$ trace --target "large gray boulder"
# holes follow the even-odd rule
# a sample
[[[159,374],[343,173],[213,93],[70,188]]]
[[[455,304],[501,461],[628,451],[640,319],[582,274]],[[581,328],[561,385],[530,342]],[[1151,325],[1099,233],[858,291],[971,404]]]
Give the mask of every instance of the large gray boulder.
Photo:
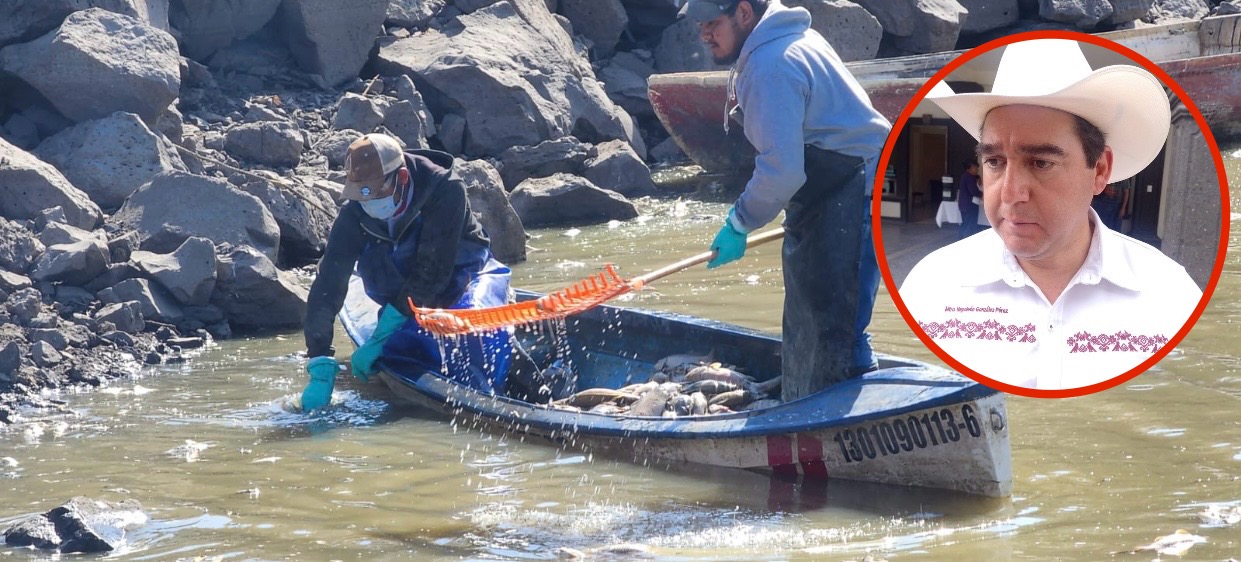
[[[237,189],[222,179],[203,177],[181,172],[158,176],[133,194],[111,219],[121,229],[137,231],[141,249],[161,253],[172,252],[191,236],[201,236],[218,244],[222,242],[253,247],[272,260],[277,259],[279,243],[279,228],[272,214],[258,198]]]
[[[425,28],[434,16],[448,4],[447,0],[391,0],[388,6],[385,24],[392,26],[411,28]]]
[[[571,23],[576,33],[585,37],[593,42],[596,58],[607,58],[614,52],[619,39],[629,23],[627,14],[621,0],[560,0],[559,5],[560,11]]]
[[[510,202],[526,227],[531,228],[569,224],[580,225],[601,223],[613,220],[627,220],[639,216],[636,207],[622,195],[599,187],[584,178],[564,173],[548,177],[527,179],[510,194]]]
[[[138,18],[160,29],[168,31],[168,0],[5,0],[1,11],[4,16],[0,21],[0,47],[11,44],[29,41],[58,27],[71,12],[96,7]]]
[[[728,65],[715,63],[709,49],[700,39],[697,23],[687,17],[676,21],[663,30],[659,44],[655,49],[655,69],[661,73],[689,72],[715,70],[728,70]]]
[[[96,295],[101,302],[110,304],[136,301],[145,319],[174,324],[181,320],[184,316],[182,308],[168,290],[159,284],[153,284],[146,279],[138,278],[132,278],[120,282],[113,286],[102,290]]]
[[[203,305],[207,304],[215,285],[217,270],[217,262],[214,245],[209,239],[198,237],[190,237],[172,254],[161,254],[143,251],[134,252],[130,259],[144,274],[160,283],[181,305]]]
[[[217,51],[251,35],[260,29],[272,18],[280,4],[280,0],[170,0],[168,21],[180,34],[182,47],[190,58],[204,62]]]
[[[616,54],[611,61],[599,71],[598,76],[603,83],[609,98],[631,115],[652,117],[654,113],[649,100],[647,78],[654,71],[653,66],[629,53],[623,52]]]
[[[85,122],[69,128],[45,140],[35,151],[35,155],[59,169],[77,188],[83,191],[104,210],[116,210],[127,197],[158,174],[178,170],[185,170],[185,165],[171,143],[152,132],[135,113],[118,112],[104,118]]]
[[[500,166],[499,170],[505,186],[510,191],[527,179],[533,177],[546,177],[556,173],[579,173],[586,161],[592,156],[591,147],[570,136],[558,139],[545,141],[535,146],[514,146],[499,154]]]
[[[326,246],[328,236],[335,217],[337,206],[330,196],[322,190],[303,186],[294,182],[282,181],[279,186],[269,181],[251,181],[240,188],[261,200],[273,216],[280,230],[281,258],[285,264],[302,265],[314,262],[321,256]]]
[[[22,520],[4,532],[4,542],[9,546],[31,546],[39,549],[56,550],[62,553],[92,553],[109,552],[122,546],[127,532],[146,523],[148,519],[137,500],[129,499],[118,502],[108,502],[79,497],[75,497],[67,503],[44,514]]]
[[[876,17],[868,12],[865,8],[850,0],[785,0],[785,5],[805,8],[810,12],[812,20],[812,28],[826,39],[843,61],[869,60],[876,57],[883,34],[883,28]]]
[[[886,33],[893,36],[895,47],[911,53],[927,53],[954,50],[961,28],[961,23],[967,11],[955,0],[854,0],[877,18]]]
[[[650,169],[639,155],[624,141],[610,141],[594,147],[595,156],[585,163],[582,176],[599,187],[619,193],[627,197],[633,197],[653,194],[657,189],[651,177]]]
[[[85,229],[93,229],[100,223],[102,213],[99,207],[83,192],[71,184],[56,168],[0,138],[0,216],[20,220],[36,218],[46,209],[61,206],[70,225]]]
[[[103,273],[108,267],[110,260],[106,239],[98,232],[88,231],[64,224],[52,223],[40,235],[40,241],[47,247],[31,270],[30,277],[36,281],[65,283],[71,285],[83,285]]]
[[[389,106],[384,112],[383,119],[383,126],[399,139],[408,148],[429,148],[426,138],[434,131],[432,122],[424,111],[420,111],[411,101],[399,101]]]
[[[1113,14],[1113,8],[1109,0],[1039,0],[1039,16],[1045,20],[1071,24],[1086,31],[1092,29],[1102,21],[1110,20]]]
[[[962,17],[961,33],[975,34],[1005,27],[1016,23],[1020,17],[1019,2],[1015,0],[957,0],[967,11],[966,15]]]
[[[382,35],[382,25],[386,17],[389,0],[354,0],[346,3],[336,0],[282,0],[277,17],[281,23],[290,51],[305,70],[320,77],[324,86],[335,86],[357,77],[374,46],[375,38]]]
[[[399,40],[381,46],[375,64],[382,74],[411,74],[435,115],[460,114],[465,120],[464,153],[477,156],[494,155],[511,146],[530,146],[546,140],[573,135],[585,141],[596,142],[627,137],[624,126],[586,61],[575,52],[572,39],[558,26],[542,0],[504,0],[455,19],[442,30],[431,29],[407,39]]]
[[[1115,24],[1120,24],[1133,21],[1144,17],[1149,11],[1154,4],[1156,0],[1110,0],[1113,11],[1112,16],[1104,23]]]
[[[45,249],[44,244],[20,223],[7,221],[0,216],[0,269],[25,274]]]
[[[301,286],[291,274],[278,270],[271,260],[253,248],[241,246],[220,257],[216,286],[210,302],[224,311],[233,327],[253,329],[298,327],[302,325],[306,310],[307,289]]]
[[[138,19],[96,8],[70,14],[57,30],[31,42],[0,49],[0,69],[16,76],[36,89],[66,117],[76,122],[106,117],[117,111],[137,113],[147,124],[153,124],[178,95],[180,86],[180,60],[176,42],[170,34]]]
[[[368,97],[352,93],[346,93],[338,102],[336,110],[332,120],[332,128],[339,130],[355,130],[369,133],[374,131],[384,120],[384,115],[380,108]]]
[[[1178,21],[1195,20],[1205,17],[1209,12],[1210,6],[1207,0],[1155,0],[1149,11],[1147,17],[1157,23],[1169,23]]]
[[[304,141],[300,132],[296,125],[290,122],[265,122],[247,123],[235,126],[226,131],[224,147],[227,152],[240,160],[277,168],[296,167],[300,162]]]
[[[478,218],[491,241],[491,250],[498,260],[509,264],[524,261],[526,257],[526,233],[522,221],[510,203],[506,190],[499,174],[493,166],[485,160],[465,161],[458,159],[453,166],[454,171],[466,186],[471,208]]]

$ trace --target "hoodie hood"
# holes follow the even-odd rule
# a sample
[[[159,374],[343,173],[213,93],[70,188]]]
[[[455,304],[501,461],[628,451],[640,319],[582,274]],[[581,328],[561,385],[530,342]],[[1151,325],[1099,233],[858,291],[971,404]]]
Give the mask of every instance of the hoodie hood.
[[[799,37],[809,29],[811,24],[811,15],[805,8],[784,6],[777,0],[771,0],[763,16],[743,45],[735,67],[738,72],[742,70],[753,52],[762,45],[790,36]]]

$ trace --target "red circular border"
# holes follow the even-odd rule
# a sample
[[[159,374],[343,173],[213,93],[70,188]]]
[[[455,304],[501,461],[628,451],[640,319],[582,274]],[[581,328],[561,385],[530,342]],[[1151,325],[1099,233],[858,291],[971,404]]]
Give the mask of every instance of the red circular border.
[[[951,61],[920,88],[899,116],[888,138],[878,164],[878,170],[886,170],[900,132],[917,106],[936,84],[962,65],[983,53],[1005,45],[1032,39],[1066,39],[1093,44],[1116,52],[1139,64],[1157,77],[1179,97],[1200,127],[1214,161],[1219,182],[1221,198],[1221,233],[1212,274],[1200,301],[1185,324],[1162,348],[1136,367],[1111,379],[1088,386],[1057,390],[1040,390],[1003,383],[984,376],[966,367],[938,346],[916,322],[899,295],[886,259],[886,250],[883,243],[881,208],[883,175],[876,173],[872,209],[872,229],[879,235],[875,237],[876,252],[883,278],[894,303],[904,319],[924,345],[954,369],[976,381],[998,390],[1022,396],[1041,398],[1064,398],[1081,396],[1105,390],[1131,380],[1165,357],[1187,334],[1201,316],[1213,293],[1221,275],[1226,253],[1230,221],[1228,185],[1222,158],[1214,137],[1201,112],[1180,85],[1156,64],[1129,48],[1106,39],[1084,33],[1056,30],[1042,30],[1018,33],[993,40],[968,51]]]

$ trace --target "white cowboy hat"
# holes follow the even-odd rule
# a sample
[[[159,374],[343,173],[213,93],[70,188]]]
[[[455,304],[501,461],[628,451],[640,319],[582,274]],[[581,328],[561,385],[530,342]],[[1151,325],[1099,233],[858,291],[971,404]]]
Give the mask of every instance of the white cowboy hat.
[[[991,92],[955,94],[945,83],[938,83],[927,96],[978,140],[983,122],[988,112],[999,106],[1019,104],[1035,105],[1057,109],[1082,117],[1101,130],[1114,155],[1110,183],[1133,177],[1142,170],[1157,156],[1164,144],[1170,128],[1170,112],[1168,98],[1161,83],[1149,72],[1137,66],[1119,65],[1092,70],[1077,42],[1063,39],[1037,39],[1008,44],[1002,56]]]

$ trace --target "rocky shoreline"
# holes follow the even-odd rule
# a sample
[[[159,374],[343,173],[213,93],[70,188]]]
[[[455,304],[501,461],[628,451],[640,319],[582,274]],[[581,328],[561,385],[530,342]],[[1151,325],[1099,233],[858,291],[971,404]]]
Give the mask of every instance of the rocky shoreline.
[[[184,360],[181,353],[239,333],[300,327],[307,293],[296,275],[312,272],[338,207],[345,146],[364,132],[386,131],[411,148],[433,148],[451,153],[500,260],[512,263],[526,259],[525,228],[625,220],[638,214],[629,198],[658,193],[649,166],[685,159],[656,118],[647,99],[646,78],[653,73],[716,69],[691,22],[676,19],[678,0],[252,0],[18,0],[7,4],[0,29],[0,427],[29,411],[61,407],[46,391],[130,375],[143,365]],[[847,60],[958,49],[1010,31],[1052,27],[1096,31],[1238,11],[1237,1],[1173,0],[983,1],[786,0],[812,10],[817,27]]]

